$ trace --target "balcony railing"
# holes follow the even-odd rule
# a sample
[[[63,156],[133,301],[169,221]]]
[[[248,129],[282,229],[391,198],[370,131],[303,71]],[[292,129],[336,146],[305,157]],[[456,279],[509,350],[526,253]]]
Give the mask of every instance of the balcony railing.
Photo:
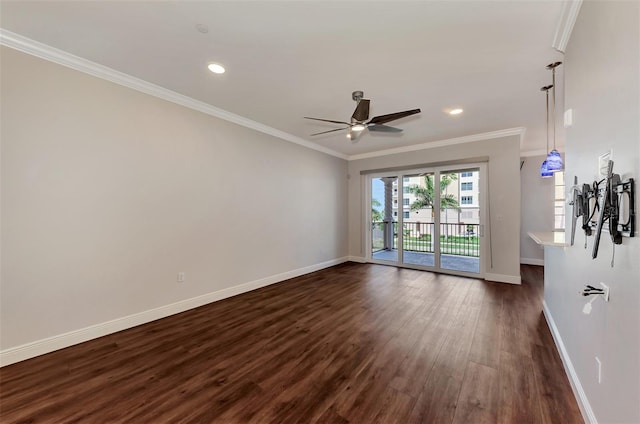
[[[440,253],[445,254],[475,257],[479,257],[479,224],[457,224],[442,223],[440,226]],[[424,253],[434,253],[434,223],[419,223],[403,223],[403,247],[405,251],[419,252]],[[372,222],[372,230],[373,252],[385,249],[383,236],[386,226],[390,223],[382,222]],[[398,243],[397,236],[398,226],[398,222],[393,222],[393,233],[394,233],[392,249],[397,249]]]

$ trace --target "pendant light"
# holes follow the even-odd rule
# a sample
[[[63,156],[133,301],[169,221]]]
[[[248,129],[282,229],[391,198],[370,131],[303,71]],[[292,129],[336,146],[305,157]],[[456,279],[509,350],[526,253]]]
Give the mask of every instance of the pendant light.
[[[549,95],[548,90],[554,86],[550,85],[548,86],[543,86],[540,90],[545,92],[546,96],[546,151],[549,151]],[[550,171],[548,167],[548,161],[549,160],[545,159],[542,164],[540,173],[542,178],[549,178],[553,176],[553,172]]]
[[[555,70],[557,66],[561,65],[562,62],[554,62],[556,63],[549,64],[546,68],[552,71],[552,103],[553,107],[552,109],[553,131],[553,150],[548,153],[546,161],[548,171],[552,172],[552,173],[563,170],[563,162],[560,153],[556,149],[556,98],[555,93],[556,89],[555,76]]]

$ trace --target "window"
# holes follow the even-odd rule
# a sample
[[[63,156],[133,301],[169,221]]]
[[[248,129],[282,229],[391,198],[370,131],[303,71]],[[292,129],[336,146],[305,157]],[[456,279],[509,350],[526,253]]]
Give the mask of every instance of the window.
[[[394,210],[393,215],[397,217],[398,216],[398,212],[396,210],[395,212]]]
[[[407,206],[410,205],[410,200],[408,198],[404,198],[403,201],[403,205]]]
[[[406,219],[410,217],[410,212],[408,211],[404,211],[403,213],[403,217]]]
[[[398,200],[396,199],[393,200],[394,205],[397,205],[398,204]]]
[[[404,186],[403,189],[403,193],[409,193],[409,188],[408,186]]]
[[[565,227],[565,196],[564,171],[559,171],[554,173],[554,231],[564,231]]]
[[[462,196],[461,199],[461,204],[465,205],[469,204],[473,204],[473,196]]]
[[[473,190],[473,183],[471,182],[465,182],[461,183],[461,190],[466,191],[467,191]]]
[[[409,177],[403,177],[403,182],[409,182],[410,178],[409,180]]]
[[[471,177],[473,176],[473,172],[463,172],[459,175],[462,177]]]

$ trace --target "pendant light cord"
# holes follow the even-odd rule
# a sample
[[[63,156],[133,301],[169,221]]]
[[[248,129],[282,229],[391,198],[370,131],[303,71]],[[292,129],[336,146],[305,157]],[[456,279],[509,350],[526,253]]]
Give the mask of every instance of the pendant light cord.
[[[546,151],[548,155],[549,151],[549,91],[553,86],[554,85],[549,85],[541,88],[540,90],[545,92],[546,96]]]
[[[556,68],[554,66],[552,69],[552,90],[553,90],[552,94],[553,108],[552,112],[553,126],[553,150],[556,150],[556,117],[555,119],[556,113],[556,94],[555,96],[556,91],[555,72]]]
[[[555,75],[556,67],[562,64],[562,62],[555,62],[547,65],[547,69],[550,69],[552,72],[552,85],[548,86],[548,88],[552,88],[553,92],[552,93],[552,108],[553,130],[553,151],[557,151],[556,148],[556,86]],[[547,150],[548,152],[548,145]]]
[[[549,89],[545,90],[546,94],[546,153],[549,154],[549,103],[549,94],[548,90]]]

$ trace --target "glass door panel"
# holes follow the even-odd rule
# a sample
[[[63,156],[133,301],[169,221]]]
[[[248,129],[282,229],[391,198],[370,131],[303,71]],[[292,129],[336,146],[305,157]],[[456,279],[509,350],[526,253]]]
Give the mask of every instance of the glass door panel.
[[[371,247],[371,257],[374,260],[389,261],[398,262],[397,240],[398,202],[399,197],[398,188],[398,177],[393,176],[380,178],[376,177],[371,179]]]
[[[480,273],[480,168],[474,168],[465,170],[445,171],[440,172],[439,197],[440,206],[439,211],[439,237],[440,269],[473,273]]]
[[[435,267],[435,245],[433,200],[434,182],[434,173],[421,173],[419,174],[403,175],[403,183],[402,204],[399,210],[403,215],[403,263],[407,264],[431,267]]]

